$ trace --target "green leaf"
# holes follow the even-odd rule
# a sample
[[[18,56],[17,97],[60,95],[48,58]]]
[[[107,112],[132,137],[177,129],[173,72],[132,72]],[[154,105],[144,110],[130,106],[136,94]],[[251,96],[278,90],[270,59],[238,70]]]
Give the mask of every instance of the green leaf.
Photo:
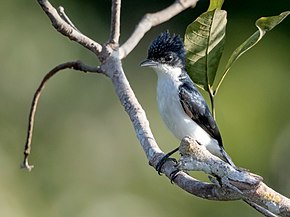
[[[234,51],[228,61],[226,66],[222,77],[217,86],[217,87],[215,91],[215,95],[218,90],[225,77],[232,66],[240,56],[250,49],[260,41],[266,33],[267,32],[271,30],[285,19],[290,13],[290,11],[287,11],[280,14],[280,15],[268,17],[263,17],[259,18],[256,22],[256,27],[259,29],[252,35]]]
[[[184,43],[186,51],[186,68],[189,75],[195,83],[205,90],[209,91],[214,81],[219,63],[223,51],[225,39],[225,32],[227,20],[226,17],[227,13],[223,10],[215,9],[217,10],[209,11],[204,13],[188,26],[185,33],[185,39]]]
[[[221,9],[221,8],[223,4],[224,0],[210,0],[210,4],[208,10],[209,11],[211,11],[215,9]]]

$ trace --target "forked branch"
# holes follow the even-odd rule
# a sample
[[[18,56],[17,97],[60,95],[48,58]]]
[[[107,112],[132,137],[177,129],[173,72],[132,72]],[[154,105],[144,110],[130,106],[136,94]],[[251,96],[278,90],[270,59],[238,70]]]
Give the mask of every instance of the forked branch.
[[[52,70],[44,77],[35,94],[32,103],[29,118],[29,123],[24,155],[23,167],[30,169],[33,167],[28,164],[28,158],[31,148],[31,139],[35,112],[38,100],[46,82],[54,75],[64,69],[71,68],[81,71],[96,72],[104,74],[110,78],[113,84],[117,96],[131,120],[133,126],[137,137],[149,161],[150,165],[155,168],[164,154],[159,148],[151,131],[145,112],[138,101],[127,79],[122,66],[121,59],[125,58],[136,46],[148,30],[152,27],[168,20],[187,8],[196,4],[197,0],[176,0],[172,5],[165,9],[156,13],[145,15],[127,41],[119,48],[118,43],[120,32],[120,14],[121,0],[112,0],[111,33],[107,44],[101,45],[81,33],[77,29],[67,17],[60,16],[55,8],[46,0],[38,0],[40,5],[50,19],[53,25],[58,32],[83,46],[96,54],[101,63],[101,67],[91,67],[84,65],[79,62],[70,62],[59,65]],[[196,196],[212,200],[217,200],[221,201],[242,199],[264,215],[269,216],[279,215],[284,216],[290,216],[290,204],[289,199],[281,195],[262,183],[257,175],[244,173],[240,174],[239,171],[233,171],[217,159],[213,158],[209,155],[210,161],[201,161],[202,168],[207,168],[205,172],[219,178],[220,182],[210,183],[201,182],[182,172],[174,180],[175,184],[184,190]],[[168,161],[162,166],[162,171],[167,177],[171,178],[171,174],[176,170],[176,165],[172,162]],[[190,156],[187,160],[191,159],[197,153],[190,154],[181,150],[184,160],[186,155]],[[199,152],[207,155],[206,149]],[[180,163],[179,168],[188,170],[188,168],[182,168]]]
[[[178,169],[188,171],[202,171],[216,178],[210,179],[213,181],[223,189],[230,189],[234,195],[235,195],[246,202],[260,212],[266,216],[273,216],[277,215],[282,216],[290,216],[290,200],[284,196],[276,192],[272,189],[262,182],[262,177],[259,176],[242,169],[241,170],[237,170],[217,157],[211,154],[204,146],[200,146],[196,141],[186,136],[182,141],[179,149],[181,157],[177,166]]]
[[[65,36],[74,41],[75,41],[91,51],[95,54],[99,54],[102,50],[102,46],[98,43],[88,37],[77,30],[63,19],[62,18],[57,11],[50,3],[49,1],[45,0],[38,0],[38,2],[51,21],[52,24],[56,30]]]

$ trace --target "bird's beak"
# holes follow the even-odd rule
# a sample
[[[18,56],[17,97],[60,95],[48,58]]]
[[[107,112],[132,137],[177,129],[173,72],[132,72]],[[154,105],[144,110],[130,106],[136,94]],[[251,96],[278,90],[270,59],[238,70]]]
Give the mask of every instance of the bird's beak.
[[[156,66],[157,64],[158,63],[154,61],[149,59],[147,59],[143,61],[140,65],[141,67],[145,67]]]

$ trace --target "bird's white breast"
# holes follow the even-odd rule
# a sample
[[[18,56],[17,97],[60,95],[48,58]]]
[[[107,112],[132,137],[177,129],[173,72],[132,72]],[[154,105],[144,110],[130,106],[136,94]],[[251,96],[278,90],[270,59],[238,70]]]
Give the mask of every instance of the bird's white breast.
[[[162,118],[166,125],[175,136],[180,140],[186,136],[189,136],[196,140],[201,144],[205,145],[210,151],[213,152],[219,151],[218,144],[216,140],[210,137],[210,135],[194,122],[184,111],[180,102],[179,95],[179,87],[181,83],[178,78],[181,73],[181,69],[171,67],[170,70],[161,68],[154,68],[158,75],[157,94],[157,99],[159,111]],[[210,150],[211,149],[216,149],[214,150]]]

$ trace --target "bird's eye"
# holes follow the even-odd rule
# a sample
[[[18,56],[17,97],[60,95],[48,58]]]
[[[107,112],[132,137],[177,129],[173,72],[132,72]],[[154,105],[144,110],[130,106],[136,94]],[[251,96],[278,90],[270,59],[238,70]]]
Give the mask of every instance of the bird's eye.
[[[166,56],[165,57],[165,61],[169,61],[168,62],[173,60],[173,56],[171,54]]]

